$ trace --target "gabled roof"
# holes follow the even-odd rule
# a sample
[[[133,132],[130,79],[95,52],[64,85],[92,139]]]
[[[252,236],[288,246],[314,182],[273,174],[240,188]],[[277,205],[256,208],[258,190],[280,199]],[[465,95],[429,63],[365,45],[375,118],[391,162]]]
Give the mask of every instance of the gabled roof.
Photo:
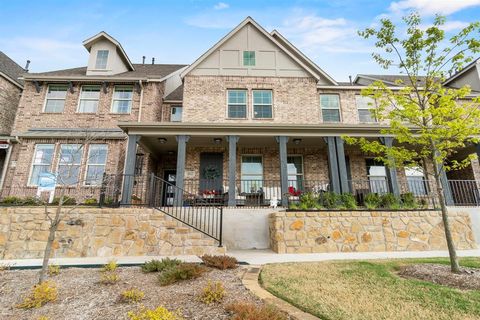
[[[249,16],[244,20],[236,27],[225,36],[221,39],[212,47],[208,51],[203,54],[192,64],[181,73],[181,78],[185,77],[188,73],[194,69],[203,61],[240,30],[249,23],[258,30],[262,34],[266,37],[276,45],[286,54],[296,62],[304,69],[319,81],[320,75],[316,69],[311,66],[308,66],[283,45],[278,41],[252,18]]]
[[[25,70],[14,61],[1,51],[0,52],[0,75],[4,76],[5,78],[17,86],[24,88],[23,87],[23,81],[18,79],[22,74],[26,72]]]
[[[371,81],[373,82],[376,81],[381,81],[385,83],[386,84],[394,86],[401,86],[401,85],[394,83],[398,80],[402,80],[401,81],[406,84],[410,83],[410,79],[408,76],[404,75],[385,75],[365,74],[358,74],[353,82],[353,83],[357,83],[360,77]],[[425,83],[426,77],[422,76],[418,76],[417,81],[420,86],[423,86]]]
[[[445,80],[443,84],[445,85],[449,83],[460,76],[474,67],[478,64],[480,65],[480,57],[470,63],[458,72],[446,80]]]
[[[283,45],[288,49],[289,49],[307,65],[308,65],[326,78],[334,85],[338,84],[335,80],[304,54],[290,42],[281,34],[276,30],[273,30],[271,33],[272,37],[277,38],[278,38]]]
[[[115,45],[120,52],[123,58],[129,67],[132,71],[136,69],[134,67],[127,55],[120,43],[114,38],[108,34],[104,31],[102,31],[97,34],[83,41],[83,44],[86,49],[90,52],[92,45],[98,40],[102,38],[103,38],[109,41]]]
[[[183,99],[183,85],[181,85],[178,87],[168,95],[164,98],[164,101],[182,101]]]

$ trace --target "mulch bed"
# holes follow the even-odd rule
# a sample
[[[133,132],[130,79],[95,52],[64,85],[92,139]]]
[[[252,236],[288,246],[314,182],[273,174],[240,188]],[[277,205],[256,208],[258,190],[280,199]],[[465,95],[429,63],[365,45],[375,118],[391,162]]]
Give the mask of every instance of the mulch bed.
[[[461,272],[458,274],[452,273],[449,265],[433,264],[424,263],[426,264],[418,264],[403,266],[398,274],[402,277],[412,279],[422,280],[459,289],[466,290],[480,290],[480,269],[461,267]]]
[[[230,313],[225,310],[226,306],[234,302],[244,301],[262,304],[260,300],[251,294],[242,284],[240,278],[245,270],[241,268],[223,271],[212,269],[199,279],[189,280],[163,287],[158,284],[158,273],[143,273],[139,267],[123,267],[118,269],[120,281],[112,285],[104,285],[99,283],[100,275],[99,269],[70,268],[61,270],[61,274],[47,279],[54,281],[57,285],[59,296],[56,302],[49,303],[38,309],[24,310],[15,307],[36,282],[38,278],[38,270],[14,270],[0,271],[0,319],[37,319],[41,316],[46,316],[49,320],[66,319],[72,320],[97,319],[107,320],[122,319],[128,319],[127,312],[139,308],[140,304],[148,308],[163,306],[170,310],[178,310],[185,319],[227,319],[231,317]],[[222,303],[206,305],[198,300],[197,296],[207,284],[209,280],[222,282],[225,288],[226,295]],[[121,292],[133,287],[142,290],[145,294],[144,300],[137,304],[119,303],[118,298]]]

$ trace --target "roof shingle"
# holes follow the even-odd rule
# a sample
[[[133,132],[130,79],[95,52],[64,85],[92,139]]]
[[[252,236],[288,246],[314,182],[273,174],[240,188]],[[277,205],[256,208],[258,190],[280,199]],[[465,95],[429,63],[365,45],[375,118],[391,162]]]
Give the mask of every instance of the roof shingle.
[[[25,70],[14,61],[1,51],[0,52],[0,72],[4,73],[6,75],[14,81],[19,85],[21,86],[23,85],[23,81],[18,79],[24,72],[25,74]]]

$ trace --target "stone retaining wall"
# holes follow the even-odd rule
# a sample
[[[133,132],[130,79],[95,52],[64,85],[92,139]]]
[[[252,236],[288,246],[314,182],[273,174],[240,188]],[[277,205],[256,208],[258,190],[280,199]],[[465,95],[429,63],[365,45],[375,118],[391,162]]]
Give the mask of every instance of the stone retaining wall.
[[[93,257],[159,255],[188,255],[221,254],[225,253],[225,248],[219,248],[217,242],[154,209],[138,208],[101,209],[97,208],[75,208],[73,212],[65,216],[59,226],[53,246],[53,257]],[[0,207],[0,259],[42,258],[48,235],[49,224],[44,213],[44,208],[38,207]]]
[[[280,212],[271,214],[269,223],[271,248],[278,253],[349,252],[390,251],[447,250],[440,211],[408,211],[402,212],[370,211],[334,212],[319,211],[317,212]],[[468,212],[450,213],[451,227],[455,244],[457,249],[475,249],[476,245]]]

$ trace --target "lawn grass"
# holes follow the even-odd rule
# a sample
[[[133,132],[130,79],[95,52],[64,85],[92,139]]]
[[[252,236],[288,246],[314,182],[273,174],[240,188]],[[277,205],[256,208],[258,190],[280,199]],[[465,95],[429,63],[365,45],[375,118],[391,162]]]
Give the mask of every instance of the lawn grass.
[[[310,263],[291,263],[266,265],[262,270],[260,280],[263,286],[273,294],[322,319],[480,319],[480,290],[463,291],[423,281],[400,278],[394,273],[403,265],[418,263],[434,263],[449,264],[448,259],[440,258],[434,259],[417,259],[370,261],[341,261]],[[463,266],[480,268],[480,258],[462,258],[459,263]]]

